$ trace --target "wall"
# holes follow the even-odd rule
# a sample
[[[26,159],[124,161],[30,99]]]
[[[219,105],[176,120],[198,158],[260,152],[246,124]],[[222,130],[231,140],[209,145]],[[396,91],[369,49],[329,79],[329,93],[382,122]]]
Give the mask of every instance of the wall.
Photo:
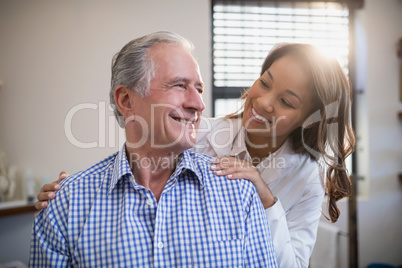
[[[359,41],[362,46],[357,47],[357,60],[362,62],[358,77],[361,88],[364,92],[362,98],[365,102],[359,102],[363,109],[359,116],[363,121],[359,134],[368,146],[368,156],[363,157],[364,164],[360,166],[362,174],[367,174],[370,182],[369,196],[358,201],[359,244],[360,264],[362,268],[372,262],[383,262],[398,265],[402,265],[402,184],[398,181],[397,174],[402,172],[402,123],[397,117],[398,111],[402,111],[402,102],[399,94],[400,80],[399,73],[402,66],[397,56],[397,45],[402,36],[402,0],[379,1],[375,0],[366,0],[364,9],[357,13],[357,20],[360,24],[359,34],[364,40]]]
[[[364,8],[357,11],[355,19],[356,27],[355,31],[356,39],[357,89],[363,91],[356,97],[357,107],[357,146],[358,174],[364,177],[365,182],[359,181],[358,186],[359,197],[357,205],[358,225],[359,267],[366,267],[371,263],[385,263],[393,265],[402,265],[402,185],[398,180],[397,174],[402,172],[402,123],[397,117],[398,111],[402,111],[402,104],[399,93],[400,82],[399,72],[402,67],[402,61],[397,58],[397,44],[402,35],[402,0],[365,0]],[[341,201],[339,205],[342,212],[341,216],[336,225],[344,232],[348,232],[348,201]],[[348,256],[347,239],[341,236],[341,256],[347,257],[339,260],[339,267],[348,267]],[[325,203],[322,210],[326,211]]]
[[[45,177],[56,178],[62,169],[73,173],[89,166],[114,152],[118,148],[117,128],[114,117],[107,107],[109,103],[108,94],[110,82],[110,69],[112,56],[125,44],[132,39],[154,31],[165,30],[177,32],[191,40],[196,46],[196,54],[207,90],[204,98],[207,108],[204,114],[210,116],[211,61],[210,4],[209,0],[175,0],[171,1],[157,0],[83,1],[79,0],[67,1],[17,1],[0,1],[0,78],[4,83],[0,93],[0,150],[7,154],[8,162],[21,168],[30,168],[38,178]],[[14,217],[0,218],[0,263],[18,258],[27,263],[33,215]],[[78,105],[82,108],[72,118],[72,134],[77,141],[88,143],[97,142],[97,147],[89,149],[79,148],[69,141],[65,131],[65,120],[70,111]],[[109,134],[109,128],[115,131]]]
[[[204,81],[209,88],[211,83],[210,8],[208,0],[94,1],[15,1],[0,1],[0,80],[5,81],[0,93],[0,151],[6,152],[9,162],[22,168],[30,167],[39,176],[57,177],[58,172],[63,169],[74,172],[84,168],[115,151],[117,147],[109,139],[108,127],[114,122],[106,106],[108,102],[107,94],[110,77],[110,61],[113,54],[132,38],[157,30],[173,30],[194,41]],[[402,123],[395,116],[402,108],[398,93],[399,82],[398,73],[399,64],[396,54],[396,43],[402,36],[402,0],[366,0],[364,8],[356,13],[357,28],[356,33],[357,38],[358,88],[365,90],[358,98],[359,118],[358,132],[359,140],[359,172],[369,180],[358,202],[360,268],[372,262],[383,262],[402,265],[402,190],[401,185],[397,180],[397,173],[402,171]],[[24,262],[28,262],[29,235],[33,219],[30,215],[0,218],[0,263],[18,258]],[[77,148],[68,139],[64,130],[65,118],[73,107],[88,103],[97,108],[80,110],[72,119],[73,136],[82,142],[98,142],[98,148],[86,149]],[[343,231],[347,231],[347,202],[341,202],[342,216],[337,224]],[[212,107],[208,90],[205,97],[207,107]],[[107,131],[103,130],[102,121]],[[211,113],[207,108],[206,115]]]

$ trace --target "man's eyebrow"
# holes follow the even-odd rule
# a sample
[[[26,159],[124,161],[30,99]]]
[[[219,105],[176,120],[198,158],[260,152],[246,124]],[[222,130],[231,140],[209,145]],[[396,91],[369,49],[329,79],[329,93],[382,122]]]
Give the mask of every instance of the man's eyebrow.
[[[172,79],[167,83],[169,84],[173,84],[181,82],[188,83],[189,80],[185,78],[181,77],[176,77]]]
[[[299,101],[301,104],[302,102],[301,98],[296,94],[296,93],[289,89],[286,89],[285,92],[296,97]]]
[[[189,84],[190,82],[190,80],[186,78],[182,77],[176,77],[174,78],[167,83],[170,85],[177,83],[184,82],[182,83]],[[204,83],[200,82],[198,82],[197,81],[196,86],[199,86],[203,88],[204,90],[205,88],[205,87]]]

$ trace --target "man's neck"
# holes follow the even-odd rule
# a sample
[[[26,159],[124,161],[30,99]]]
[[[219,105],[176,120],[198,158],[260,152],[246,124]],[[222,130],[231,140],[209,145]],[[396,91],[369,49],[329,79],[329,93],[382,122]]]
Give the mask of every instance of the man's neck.
[[[151,190],[157,201],[158,201],[165,186],[172,173],[175,171],[178,155],[170,152],[162,152],[156,149],[147,149],[141,148],[131,149],[126,146],[126,152],[128,161],[136,182],[137,183]]]

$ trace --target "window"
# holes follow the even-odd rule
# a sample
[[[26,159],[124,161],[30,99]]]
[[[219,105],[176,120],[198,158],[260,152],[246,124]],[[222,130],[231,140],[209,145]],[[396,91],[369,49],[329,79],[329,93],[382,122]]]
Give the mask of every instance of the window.
[[[315,45],[327,54],[336,57],[348,75],[349,29],[349,13],[347,5],[333,2],[324,2],[258,1],[224,1],[214,0],[212,4],[213,34],[213,110],[214,116],[221,116],[238,110],[243,102],[237,99],[244,90],[251,86],[259,76],[261,66],[266,56],[275,44],[286,42],[297,43],[307,43]]]

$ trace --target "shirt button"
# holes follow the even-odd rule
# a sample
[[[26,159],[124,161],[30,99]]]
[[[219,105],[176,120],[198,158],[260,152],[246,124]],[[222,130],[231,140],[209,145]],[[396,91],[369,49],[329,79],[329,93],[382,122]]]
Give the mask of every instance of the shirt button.
[[[147,199],[146,202],[146,204],[150,206],[154,204],[153,203],[152,199]]]
[[[158,248],[161,249],[164,247],[164,244],[161,242],[158,243]]]

